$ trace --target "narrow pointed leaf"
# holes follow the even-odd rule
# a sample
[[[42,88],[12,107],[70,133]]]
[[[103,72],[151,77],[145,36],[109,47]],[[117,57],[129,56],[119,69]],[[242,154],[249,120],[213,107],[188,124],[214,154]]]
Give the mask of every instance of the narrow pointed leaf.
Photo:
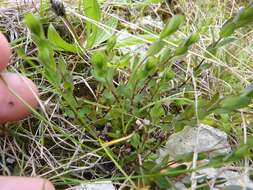
[[[51,43],[59,50],[61,51],[65,51],[69,52],[76,53],[80,50],[79,49],[77,45],[71,44],[67,42],[63,39],[61,37],[56,30],[52,24],[51,24],[48,29],[48,38]]]
[[[101,11],[98,2],[95,0],[83,0],[84,15],[89,18],[95,21],[100,21],[101,19]],[[86,23],[86,31],[87,41],[87,45],[89,48],[92,47],[96,40],[96,38],[98,34],[98,29],[97,25],[94,24],[88,21]]]
[[[165,44],[165,42],[160,40],[156,40],[158,41],[153,42],[151,46],[149,48],[147,54],[153,56],[151,55],[155,55],[161,51]]]
[[[161,40],[162,39],[165,38],[169,36],[178,30],[181,24],[182,24],[184,20],[184,16],[180,15],[176,15],[172,17],[170,21],[166,24],[160,35]]]

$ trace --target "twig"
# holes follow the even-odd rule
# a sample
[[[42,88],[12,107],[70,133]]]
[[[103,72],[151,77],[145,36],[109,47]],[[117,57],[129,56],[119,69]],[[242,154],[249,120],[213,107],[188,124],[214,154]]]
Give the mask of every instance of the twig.
[[[173,91],[182,87],[186,85],[187,83],[191,78],[191,76],[189,76],[182,84],[178,86],[171,89],[169,90],[172,91]],[[204,63],[205,59],[202,59],[200,63],[193,69],[195,72],[198,71],[202,64]]]
[[[192,76],[192,80],[195,93],[195,112],[197,123],[197,128],[196,141],[194,149],[193,157],[192,166],[193,171],[191,177],[192,182],[191,189],[194,190],[196,189],[197,185],[196,172],[194,171],[197,167],[198,153],[199,136],[200,132],[199,122],[198,111],[198,102],[197,87],[194,75],[193,70],[191,71]]]

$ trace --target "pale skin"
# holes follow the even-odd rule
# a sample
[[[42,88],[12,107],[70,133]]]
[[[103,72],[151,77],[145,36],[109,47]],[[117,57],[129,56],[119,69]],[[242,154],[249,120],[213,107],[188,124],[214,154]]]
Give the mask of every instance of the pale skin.
[[[0,190],[55,190],[55,189],[51,182],[48,181],[48,180],[36,177],[12,177],[0,176]],[[3,65],[8,64],[5,62],[8,62],[10,54],[11,53],[7,53],[10,52],[8,44],[6,46],[6,40],[2,38],[0,38],[0,70],[2,71],[1,75],[6,75],[5,71],[2,70],[5,68],[1,68],[1,64]],[[7,73],[10,78],[9,80],[14,82],[16,79],[18,74],[11,74],[11,75]],[[4,123],[8,122],[8,115],[6,115],[4,120],[4,122],[2,118],[2,122],[0,119],[0,123]],[[14,122],[13,117],[12,117],[10,121]],[[0,105],[0,109],[4,106]],[[24,117],[28,115],[26,114],[25,113]],[[18,117],[17,120],[22,118]],[[3,98],[4,97],[0,97],[0,99]],[[34,106],[36,105],[31,105]]]

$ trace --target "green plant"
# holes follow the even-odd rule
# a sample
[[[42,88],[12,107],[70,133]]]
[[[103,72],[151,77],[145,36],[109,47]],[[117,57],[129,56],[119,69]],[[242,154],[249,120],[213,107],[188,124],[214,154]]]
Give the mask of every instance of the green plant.
[[[95,24],[100,22],[102,18],[99,6],[96,0],[84,1],[85,16],[91,19],[86,24],[86,41],[82,45],[77,38],[79,45],[67,43],[57,32],[53,25],[49,26],[46,38],[39,19],[31,14],[26,14],[25,21],[32,34],[32,38],[38,49],[37,61],[43,66],[42,74],[53,88],[53,92],[62,98],[62,109],[69,109],[68,117],[85,130],[88,136],[95,142],[89,145],[90,149],[97,148],[97,152],[111,160],[124,177],[115,180],[129,179],[132,186],[144,187],[155,183],[162,189],[173,187],[173,177],[207,167],[219,167],[223,164],[237,161],[251,156],[249,152],[252,147],[252,139],[248,140],[247,144],[241,145],[230,155],[220,155],[212,159],[209,164],[198,168],[187,169],[184,162],[191,161],[193,155],[181,157],[176,161],[181,165],[177,167],[169,167],[167,159],[157,165],[156,160],[158,156],[156,151],[163,146],[172,129],[167,126],[172,126],[174,131],[180,131],[186,126],[196,127],[198,121],[205,122],[213,116],[225,118],[226,114],[230,114],[248,106],[251,102],[252,96],[252,84],[242,92],[223,97],[218,94],[207,101],[205,96],[200,97],[197,105],[200,112],[195,113],[194,89],[188,82],[195,76],[197,78],[207,59],[212,58],[216,59],[215,55],[221,47],[231,42],[231,36],[236,29],[243,27],[250,23],[252,19],[252,3],[226,22],[220,30],[219,39],[210,44],[205,51],[204,59],[198,61],[191,74],[176,87],[172,87],[170,83],[177,75],[173,69],[173,64],[175,60],[187,55],[188,51],[197,43],[200,38],[199,32],[195,32],[184,38],[177,39],[174,47],[169,44],[171,36],[176,34],[184,23],[184,16],[178,15],[172,17],[156,39],[151,40],[145,57],[131,57],[131,55],[122,55],[117,50],[117,35],[105,33],[101,35],[101,29]],[[75,97],[73,80],[68,69],[68,64],[60,54],[66,52],[77,54],[83,53],[93,48],[89,61],[91,68],[89,75],[93,77],[96,85],[94,89],[96,95],[95,100]],[[172,104],[175,108],[184,107],[184,112],[167,111]],[[117,21],[109,19],[108,23],[113,28],[117,28]],[[101,127],[107,132],[102,134],[96,130],[95,126]],[[184,93],[180,90],[187,86],[190,90]],[[60,53],[59,60],[55,60],[55,52]],[[122,68],[127,74],[121,73]]]

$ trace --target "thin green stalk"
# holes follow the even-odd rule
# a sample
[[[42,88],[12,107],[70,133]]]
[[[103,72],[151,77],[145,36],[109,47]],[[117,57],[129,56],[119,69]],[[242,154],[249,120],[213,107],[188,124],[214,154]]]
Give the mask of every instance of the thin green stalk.
[[[113,156],[107,148],[107,146],[106,148],[100,139],[100,144],[101,146],[104,150],[108,156],[112,161],[115,165],[121,172],[125,177],[133,186],[134,187],[136,188],[135,183],[131,180],[130,176],[127,175],[127,174],[118,163],[114,158]]]

